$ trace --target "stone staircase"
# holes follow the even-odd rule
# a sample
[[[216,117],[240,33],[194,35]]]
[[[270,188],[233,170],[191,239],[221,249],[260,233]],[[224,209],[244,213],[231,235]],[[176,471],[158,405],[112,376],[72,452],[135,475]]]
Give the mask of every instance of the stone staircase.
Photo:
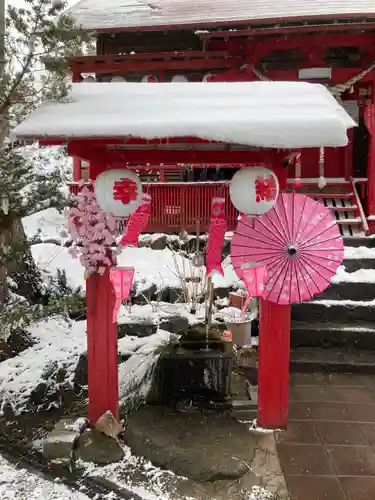
[[[375,282],[341,282],[333,284],[321,294],[315,297],[312,302],[292,305],[292,327],[291,331],[292,367],[293,371],[359,371],[375,373]],[[375,249],[372,258],[351,258],[344,261],[345,270],[350,274],[361,269],[373,269],[375,274]],[[375,248],[375,239],[369,238],[352,238],[345,238],[345,246]]]

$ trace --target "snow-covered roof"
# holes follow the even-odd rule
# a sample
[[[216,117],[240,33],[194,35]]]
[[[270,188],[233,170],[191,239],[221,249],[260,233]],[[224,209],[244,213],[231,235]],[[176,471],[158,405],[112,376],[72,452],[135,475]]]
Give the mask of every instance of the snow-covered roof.
[[[72,85],[71,94],[61,102],[44,103],[13,131],[17,138],[33,138],[136,137],[147,139],[182,137],[193,137],[214,141],[261,147],[292,148],[330,146],[343,146],[347,144],[347,129],[357,125],[323,85],[300,82],[235,82],[229,83],[79,83]]]
[[[325,18],[337,19],[341,17],[346,18],[362,16],[375,19],[375,4],[374,0],[237,0],[133,0],[81,0],[69,10],[77,22],[87,29],[92,30],[115,28],[137,28],[187,26],[207,26],[217,24],[233,23],[242,21],[251,23],[260,22],[276,22],[292,20],[302,20]]]

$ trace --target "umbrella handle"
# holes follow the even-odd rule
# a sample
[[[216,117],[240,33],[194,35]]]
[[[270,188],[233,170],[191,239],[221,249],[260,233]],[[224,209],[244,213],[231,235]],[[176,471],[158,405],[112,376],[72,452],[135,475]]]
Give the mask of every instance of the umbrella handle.
[[[241,309],[241,314],[244,315],[248,306],[248,305],[253,297],[252,296],[248,294],[248,295],[245,302],[244,303]]]

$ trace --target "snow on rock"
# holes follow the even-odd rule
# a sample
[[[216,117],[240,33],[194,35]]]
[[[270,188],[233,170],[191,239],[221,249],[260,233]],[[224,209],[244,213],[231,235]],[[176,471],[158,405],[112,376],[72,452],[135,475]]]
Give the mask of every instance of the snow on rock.
[[[204,278],[205,268],[203,267],[198,270],[192,267],[190,260],[167,248],[160,250],[154,250],[150,248],[140,248],[126,247],[118,257],[118,266],[134,266],[136,271],[134,282],[136,296],[156,284],[157,291],[167,287],[181,288],[181,279],[198,275]],[[65,270],[68,284],[72,289],[85,288],[84,271],[79,261],[72,258],[66,247],[61,247],[52,243],[40,243],[32,246],[32,255],[37,265],[41,270],[46,282],[56,278],[58,269]],[[223,261],[224,276],[214,275],[213,280],[216,287],[231,287],[239,282],[228,258]]]
[[[123,446],[125,454],[124,458],[121,462],[112,464],[102,467],[97,466],[92,463],[84,463],[82,464],[89,476],[104,478],[113,482],[120,487],[124,487],[138,495],[145,500],[179,500],[177,496],[170,494],[170,490],[173,489],[173,483],[178,479],[173,472],[160,469],[144,458],[133,455],[128,446]],[[195,500],[191,497],[185,497],[185,500]]]
[[[54,317],[29,327],[28,331],[35,344],[15,357],[6,360],[0,363],[0,398],[5,402],[9,402],[15,411],[19,412],[25,409],[33,391],[43,379],[46,370],[52,362],[66,369],[65,382],[73,383],[74,373],[79,357],[86,349],[86,321],[76,322],[68,321],[61,317]]]
[[[189,312],[187,304],[180,303],[172,304],[161,302],[152,302],[144,305],[134,305],[130,308],[127,306],[121,306],[118,318],[118,324],[134,324],[150,322],[157,324],[162,320],[177,316],[188,319],[190,325],[198,323],[204,319],[205,313],[204,304],[199,304],[195,315]]]
[[[0,455],[0,500],[89,500],[89,497],[82,493],[77,491],[68,489],[65,485],[59,483],[46,480],[39,476],[31,473],[24,469],[16,468]]]
[[[67,285],[74,290],[81,288],[83,291],[85,287],[84,272],[83,267],[77,259],[73,259],[69,253],[67,248],[51,243],[42,243],[38,244],[32,245],[31,249],[32,255],[36,264],[42,272],[43,279],[48,286],[56,279],[58,270],[65,270],[67,281]]]
[[[122,344],[118,347],[122,352],[127,346],[132,354],[130,358],[119,366],[119,393],[121,402],[125,402],[134,397],[139,398],[146,397],[150,387],[152,379],[151,375],[160,355],[160,349],[171,341],[171,333],[161,330],[145,339],[137,340],[132,342],[128,337],[118,341]]]
[[[118,261],[118,265],[123,266],[134,266],[136,271],[135,280],[137,284],[137,293],[149,288],[152,284],[156,285],[158,290],[167,287],[181,287],[181,278],[187,278],[198,275],[204,278],[205,272],[204,266],[198,270],[192,267],[190,260],[175,252],[167,248],[163,250],[153,250],[150,248],[136,248],[128,247],[123,250],[119,256]],[[213,282],[216,287],[231,287],[239,282],[228,257],[223,261],[224,276],[217,274],[213,276]]]
[[[30,239],[37,237],[43,242],[47,240],[51,240],[61,244],[65,238],[61,237],[59,229],[66,225],[66,217],[54,208],[49,208],[44,210],[23,218],[22,222],[25,230],[26,236]]]

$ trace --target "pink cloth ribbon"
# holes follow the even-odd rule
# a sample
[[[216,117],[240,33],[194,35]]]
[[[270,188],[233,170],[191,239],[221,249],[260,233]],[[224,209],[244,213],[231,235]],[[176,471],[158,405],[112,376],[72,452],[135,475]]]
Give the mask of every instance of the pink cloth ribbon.
[[[242,312],[245,312],[251,299],[255,297],[261,296],[263,292],[266,274],[266,266],[257,266],[259,267],[247,268],[242,268],[242,278],[246,287],[248,294],[247,298],[242,308]]]
[[[112,267],[110,270],[110,278],[115,294],[116,298],[115,305],[113,313],[113,323],[117,322],[118,315],[122,301],[129,298],[131,289],[133,282],[135,272],[135,268],[130,268]]]
[[[209,231],[206,255],[206,276],[212,276],[212,273],[217,272],[222,275],[224,275],[224,271],[222,267],[222,247],[227,226],[225,215],[225,198],[212,198],[211,217],[211,221]]]
[[[151,211],[151,195],[144,193],[142,196],[142,200],[140,205],[130,217],[128,223],[126,227],[125,233],[121,241],[122,247],[131,246],[138,247],[138,240],[139,236],[147,226],[150,217]]]

